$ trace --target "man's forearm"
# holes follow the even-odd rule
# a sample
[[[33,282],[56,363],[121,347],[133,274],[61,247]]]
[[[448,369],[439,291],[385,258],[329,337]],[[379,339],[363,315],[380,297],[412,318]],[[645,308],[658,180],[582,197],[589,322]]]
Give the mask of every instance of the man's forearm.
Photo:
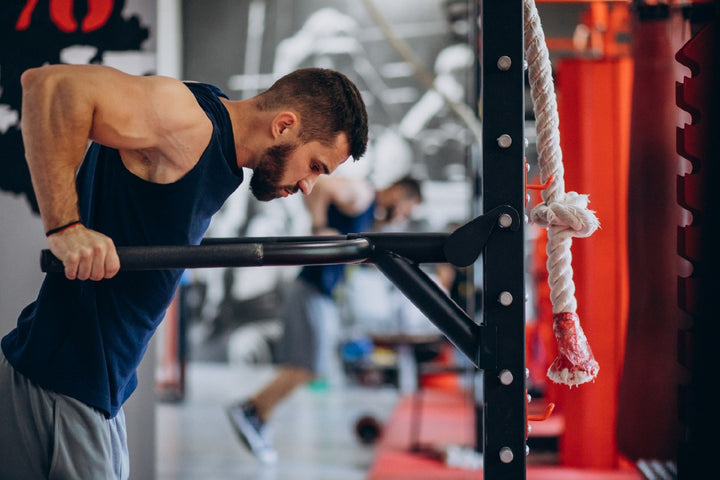
[[[75,175],[84,155],[92,119],[92,108],[84,102],[78,89],[62,72],[32,70],[23,75],[22,131],[26,157],[44,226],[48,230],[78,219],[78,205],[75,181]]]

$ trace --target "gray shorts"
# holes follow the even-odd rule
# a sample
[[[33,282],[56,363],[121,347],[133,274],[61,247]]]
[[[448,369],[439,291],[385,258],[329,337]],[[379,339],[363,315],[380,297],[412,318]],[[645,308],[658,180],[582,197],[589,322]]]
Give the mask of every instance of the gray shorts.
[[[59,480],[82,479],[127,479],[129,475],[129,463],[124,415],[122,411],[112,419],[107,419],[102,412],[77,400],[42,388],[14,370],[0,350],[0,480],[14,480],[55,479]]]
[[[289,287],[284,300],[283,325],[283,335],[279,344],[278,353],[278,363],[303,368],[311,371],[318,377],[327,377],[332,371],[334,365],[340,326],[340,315],[334,299],[321,293],[313,286],[297,278]]]

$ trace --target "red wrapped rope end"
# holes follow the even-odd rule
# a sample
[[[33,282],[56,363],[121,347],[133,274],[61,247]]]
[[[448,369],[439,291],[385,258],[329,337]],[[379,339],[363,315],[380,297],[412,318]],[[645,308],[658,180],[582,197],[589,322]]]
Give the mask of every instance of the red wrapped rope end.
[[[595,359],[586,337],[580,325],[578,315],[573,312],[562,312],[553,315],[553,328],[558,344],[558,356],[548,370],[547,375],[552,381],[570,386],[576,386],[594,380],[599,370],[599,365]]]

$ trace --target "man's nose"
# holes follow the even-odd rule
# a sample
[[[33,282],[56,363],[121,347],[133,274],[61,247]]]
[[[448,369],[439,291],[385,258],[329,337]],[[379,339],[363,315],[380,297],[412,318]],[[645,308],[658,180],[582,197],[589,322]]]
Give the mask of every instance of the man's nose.
[[[311,175],[304,178],[298,182],[298,186],[301,192],[305,195],[309,195],[314,187],[318,177],[317,175]]]

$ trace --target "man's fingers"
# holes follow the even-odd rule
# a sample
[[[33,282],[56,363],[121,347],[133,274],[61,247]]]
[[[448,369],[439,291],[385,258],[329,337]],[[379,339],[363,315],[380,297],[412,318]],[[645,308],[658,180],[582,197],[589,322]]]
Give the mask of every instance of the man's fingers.
[[[93,253],[91,260],[92,263],[89,278],[94,281],[98,281],[104,279],[106,274],[105,270],[106,258],[106,252],[101,249],[96,247]]]
[[[82,248],[80,251],[80,260],[78,265],[77,274],[77,279],[82,280],[86,280],[91,277],[94,261],[94,253],[93,249],[87,248]]]
[[[73,280],[77,278],[79,259],[79,255],[71,254],[66,257],[63,261],[66,276],[69,280]]]
[[[97,281],[114,276],[119,271],[120,263],[114,243],[110,238],[95,231],[81,227],[66,230],[49,237],[51,250],[63,263],[66,277],[70,280],[89,280]]]
[[[120,263],[116,248],[111,242],[111,247],[107,253],[105,260],[105,273],[104,278],[111,278],[117,274],[120,268]]]

